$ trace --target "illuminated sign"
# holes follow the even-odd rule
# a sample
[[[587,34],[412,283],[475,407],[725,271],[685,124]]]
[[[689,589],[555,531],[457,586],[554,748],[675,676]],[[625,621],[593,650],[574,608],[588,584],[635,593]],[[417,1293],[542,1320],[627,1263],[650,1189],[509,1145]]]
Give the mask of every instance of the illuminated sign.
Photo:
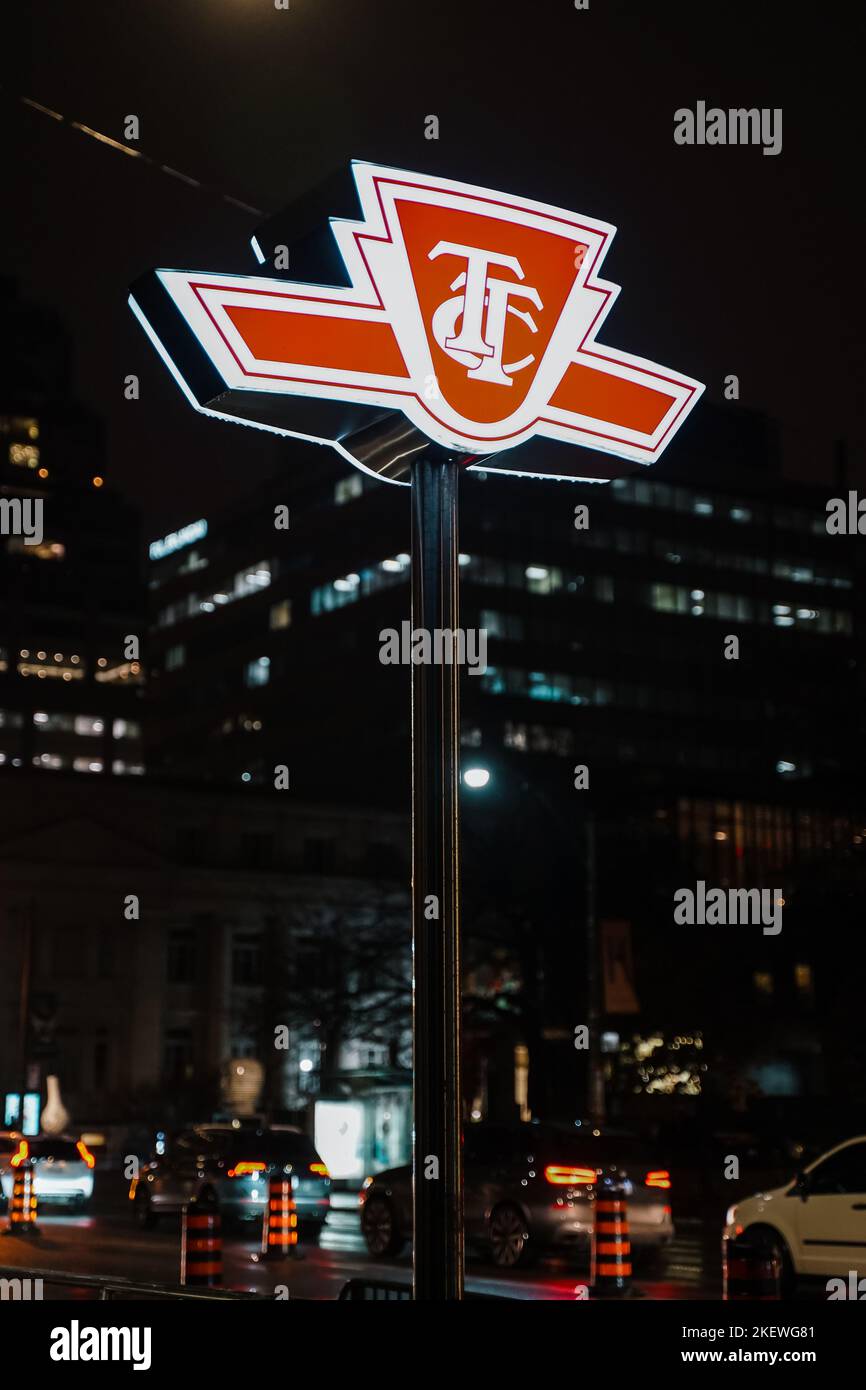
[[[205,518],[189,524],[178,531],[171,533],[160,539],[153,541],[149,546],[149,558],[153,561],[161,559],[206,536],[208,529],[208,524]]]
[[[22,1112],[22,1093],[6,1093],[4,1108],[4,1123],[6,1127],[18,1129],[28,1137],[39,1134],[41,1110],[41,1095],[37,1092],[24,1092]]]
[[[130,304],[191,402],[205,412],[336,447],[358,466],[367,467],[362,453],[346,442],[352,431],[388,412],[398,412],[422,435],[466,465],[539,477],[610,477],[614,474],[574,462],[573,451],[554,446],[578,444],[597,452],[643,463],[656,461],[704,390],[700,382],[597,340],[620,289],[598,274],[616,231],[609,223],[529,200],[446,179],[357,162],[352,167],[362,216],[356,220],[331,219],[330,227],[348,277],[347,285],[159,269],[134,288]],[[264,257],[259,238],[252,238],[258,260]],[[347,416],[346,404],[367,413]]]

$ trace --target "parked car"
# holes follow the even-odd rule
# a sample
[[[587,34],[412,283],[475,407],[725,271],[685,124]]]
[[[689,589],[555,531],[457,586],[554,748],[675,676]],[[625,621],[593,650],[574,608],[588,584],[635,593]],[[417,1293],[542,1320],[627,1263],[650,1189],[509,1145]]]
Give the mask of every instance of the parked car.
[[[727,1212],[723,1238],[723,1248],[744,1235],[767,1253],[777,1253],[781,1261],[783,1296],[791,1293],[799,1276],[845,1276],[859,1265],[866,1250],[866,1135],[845,1141],[826,1152],[782,1186],[735,1203]]]
[[[39,1206],[55,1203],[69,1204],[80,1210],[85,1209],[93,1194],[95,1160],[83,1141],[67,1136],[38,1136],[30,1138],[17,1134],[14,1148],[7,1147],[9,1140],[0,1135],[0,1184],[7,1206],[12,1195],[16,1167],[29,1158],[35,1162],[35,1193]]]
[[[625,1180],[631,1243],[638,1253],[657,1252],[673,1238],[669,1173],[655,1163],[642,1142],[627,1134],[601,1133],[588,1125],[578,1129],[536,1124],[505,1126],[479,1124],[466,1127],[464,1139],[464,1197],[466,1238],[484,1250],[499,1268],[523,1265],[547,1248],[572,1246],[587,1251],[593,1227],[595,1193],[604,1176],[619,1176]],[[412,1233],[412,1168],[406,1165],[367,1178],[360,1196],[362,1229],[369,1252],[376,1256],[397,1256]]]
[[[204,1124],[185,1130],[168,1145],[166,1153],[143,1166],[139,1179],[133,1179],[128,1193],[140,1225],[151,1229],[162,1215],[177,1214],[190,1200],[209,1194],[216,1196],[223,1214],[236,1219],[262,1219],[267,1199],[269,1175],[278,1171],[290,1174],[298,1218],[299,1233],[303,1239],[316,1239],[325,1223],[330,1204],[328,1171],[310,1140],[302,1131],[288,1126],[263,1127]]]

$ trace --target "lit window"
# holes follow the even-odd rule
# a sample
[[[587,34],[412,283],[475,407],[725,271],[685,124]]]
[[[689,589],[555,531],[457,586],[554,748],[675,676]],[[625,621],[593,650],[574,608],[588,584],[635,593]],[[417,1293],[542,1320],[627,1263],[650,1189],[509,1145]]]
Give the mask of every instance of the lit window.
[[[380,562],[380,569],[387,573],[395,574],[399,574],[406,568],[408,561],[408,556],[400,556],[388,558]]]
[[[35,469],[39,466],[40,456],[40,451],[38,446],[30,444],[10,443],[8,453],[9,461],[13,466]]]
[[[407,579],[410,557],[407,553],[402,553],[380,562],[374,567],[362,569],[359,573],[350,574],[313,589],[310,595],[310,608],[313,615],[319,615],[335,610]]]
[[[504,726],[503,740],[504,746],[519,751],[524,752],[528,750],[528,732],[526,724],[506,722]]]
[[[774,991],[774,982],[772,972],[767,972],[758,971],[753,973],[753,981],[754,987],[757,993],[767,996],[771,996]]]
[[[32,417],[0,417],[0,433],[10,434],[15,437],[36,440],[39,436],[39,429],[38,420]]]
[[[810,995],[813,991],[813,974],[811,966],[807,964],[796,964],[794,970],[795,984],[798,992],[804,995]]]
[[[94,672],[94,679],[100,683],[122,683],[137,684],[143,681],[141,663],[137,661],[122,661]]]
[[[17,664],[17,672],[24,677],[30,677],[34,676],[40,679],[57,678],[67,681],[82,679],[84,675],[84,667],[80,664],[67,666],[63,664],[57,664],[52,660],[50,665],[42,663],[47,663],[47,657],[44,652],[36,661],[21,660]],[[80,663],[80,658],[74,656],[70,659],[74,663]]]
[[[7,542],[7,549],[9,553],[26,555],[28,557],[44,560],[62,560],[65,556],[65,546],[60,542],[44,540],[38,544],[28,544],[23,537],[10,537]]]
[[[35,767],[50,770],[58,770],[62,768],[64,764],[64,759],[55,754],[44,753],[33,757],[32,762]]]
[[[139,723],[135,721],[120,718],[113,721],[112,730],[114,739],[139,739],[141,736],[141,727]]]
[[[84,757],[79,757],[74,759],[73,764],[73,769],[78,772],[93,773],[101,773],[104,768],[103,760]]]
[[[363,491],[363,479],[358,471],[354,471],[346,477],[339,480],[334,486],[334,500],[337,505],[342,505],[361,495]]]
[[[666,584],[652,584],[650,594],[651,605],[656,611],[685,613],[689,606],[689,591],[683,587]]]
[[[594,597],[599,600],[605,602],[614,602],[614,583],[613,578],[606,576],[595,576],[592,581],[592,586]]]
[[[269,621],[270,630],[276,630],[288,628],[291,624],[292,614],[291,601],[287,599],[279,603],[272,606],[270,610]]]
[[[270,585],[272,577],[270,563],[264,560],[234,575],[232,594],[233,598],[242,598]],[[218,602],[230,602],[230,596],[216,594],[212,597]]]
[[[555,567],[550,567],[532,564],[525,568],[526,587],[530,593],[541,594],[549,594],[562,588],[563,580],[562,569]]]
[[[186,663],[186,647],[182,644],[178,644],[167,649],[165,656],[165,669],[169,671],[181,668]]]
[[[38,733],[75,733],[76,717],[70,714],[56,712],[52,713],[39,711],[34,713],[33,720]]]
[[[268,684],[270,677],[270,657],[264,656],[246,664],[244,674],[244,682],[249,687],[258,687]]]
[[[84,715],[75,716],[74,723],[74,731],[78,736],[92,737],[101,736],[105,731],[105,725],[103,719],[96,717]]]

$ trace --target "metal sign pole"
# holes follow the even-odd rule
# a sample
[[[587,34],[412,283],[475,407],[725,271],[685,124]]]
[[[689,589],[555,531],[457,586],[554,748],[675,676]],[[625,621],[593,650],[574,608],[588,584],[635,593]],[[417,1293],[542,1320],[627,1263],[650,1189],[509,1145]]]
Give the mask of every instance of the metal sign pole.
[[[412,666],[413,1035],[414,1104],[413,1193],[414,1221],[414,1297],[425,1302],[462,1299],[464,1272],[460,1044],[459,853],[458,800],[459,777],[459,669],[455,661],[432,660]],[[458,464],[421,458],[412,464],[411,487],[412,535],[412,631],[422,630],[432,643],[437,629],[454,634],[459,626],[457,509]],[[448,650],[456,656],[450,636]]]

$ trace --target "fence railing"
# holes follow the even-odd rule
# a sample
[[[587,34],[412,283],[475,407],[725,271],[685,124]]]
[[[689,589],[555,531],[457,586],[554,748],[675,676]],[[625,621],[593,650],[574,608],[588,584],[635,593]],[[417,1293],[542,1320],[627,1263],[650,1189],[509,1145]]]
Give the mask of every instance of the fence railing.
[[[338,1296],[338,1301],[413,1301],[413,1290],[411,1284],[391,1281],[354,1278],[344,1284]],[[464,1301],[510,1301],[507,1295],[489,1294],[467,1290],[464,1294]]]
[[[10,1293],[10,1288],[28,1287],[29,1293],[21,1293],[22,1302],[32,1297],[34,1283],[41,1282],[43,1293],[53,1287],[93,1293],[92,1301],[109,1301],[127,1299],[201,1301],[206,1300],[253,1300],[270,1299],[271,1295],[217,1288],[193,1289],[159,1283],[134,1281],[128,1279],[17,1266],[0,1266],[0,1280],[7,1282],[4,1288],[5,1297],[17,1298],[18,1294]]]

